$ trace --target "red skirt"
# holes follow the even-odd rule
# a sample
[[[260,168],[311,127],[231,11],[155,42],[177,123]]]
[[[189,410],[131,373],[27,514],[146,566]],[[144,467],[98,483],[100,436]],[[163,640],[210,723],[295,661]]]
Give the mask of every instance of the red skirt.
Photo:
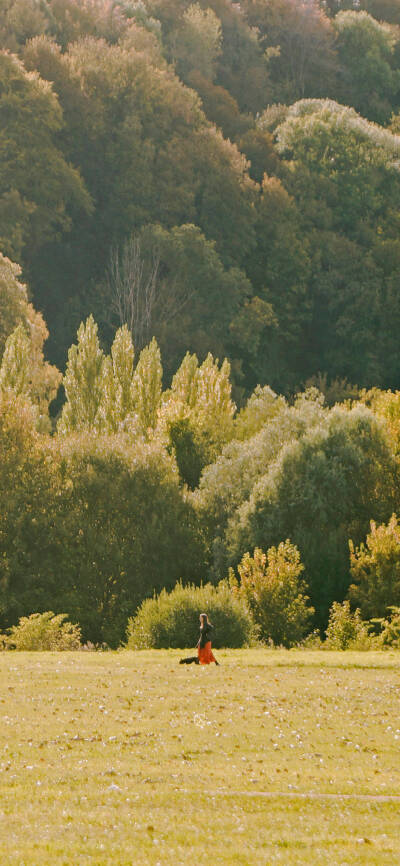
[[[208,641],[203,648],[198,647],[198,656],[200,664],[209,664],[216,661],[213,655],[211,647],[211,641]]]

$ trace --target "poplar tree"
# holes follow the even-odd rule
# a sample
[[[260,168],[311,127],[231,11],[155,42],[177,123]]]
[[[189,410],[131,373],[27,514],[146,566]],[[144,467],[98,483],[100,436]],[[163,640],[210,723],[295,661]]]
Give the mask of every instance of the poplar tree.
[[[96,420],[96,427],[98,431],[108,433],[118,431],[119,421],[116,404],[117,396],[117,391],[116,382],[114,377],[113,366],[111,357],[105,356],[101,376],[101,390],[102,394],[99,409]]]
[[[226,358],[219,369],[218,358],[214,361],[213,356],[209,353],[197,373],[196,401],[194,412],[200,426],[207,430],[215,443],[221,444],[230,438],[232,431],[232,422],[236,407],[231,398],[230,365]]]
[[[133,413],[134,409],[132,390],[134,367],[134,349],[131,334],[126,324],[117,330],[111,350],[111,357],[105,357],[102,374],[102,400],[99,414],[98,427],[106,432],[116,432],[124,420]]]
[[[120,421],[122,421],[133,411],[132,386],[134,371],[134,348],[131,333],[126,324],[117,330],[111,350],[111,354],[113,373],[116,389],[116,412]]]
[[[215,360],[210,352],[199,367],[197,356],[187,353],[184,358],[180,367],[173,378],[170,395],[173,403],[183,404],[186,409],[186,417],[190,416],[192,421],[199,427],[208,431],[218,440],[223,439],[230,434],[232,420],[236,407],[231,398],[230,365],[226,358],[220,368],[218,359]]]
[[[150,344],[142,350],[133,378],[131,390],[131,396],[140,431],[146,436],[150,430],[156,427],[161,400],[162,388],[162,368],[160,351],[157,342],[154,337]]]
[[[78,343],[71,346],[68,353],[68,360],[66,372],[63,382],[67,400],[63,408],[58,430],[64,434],[74,431],[95,430],[99,422],[99,412],[102,400],[102,377],[105,359],[99,343],[97,326],[91,314],[85,324],[81,323],[78,332]]]
[[[4,353],[0,370],[0,388],[13,390],[18,396],[29,397],[30,375],[30,351],[31,347],[29,337],[23,325],[19,324],[8,338],[5,345]]]
[[[224,444],[233,436],[233,417],[236,407],[231,398],[230,366],[226,358],[219,369],[218,359],[214,361],[212,354],[208,354],[204,362],[199,366],[197,356],[187,353],[172,381],[171,389],[164,397],[161,416],[161,425],[168,432],[169,448],[174,450],[181,478],[192,489],[198,485],[201,472],[205,465],[213,461],[221,451]]]
[[[180,401],[191,408],[195,405],[196,397],[198,366],[198,360],[196,355],[187,352],[180,366],[172,379],[171,394],[175,402]]]

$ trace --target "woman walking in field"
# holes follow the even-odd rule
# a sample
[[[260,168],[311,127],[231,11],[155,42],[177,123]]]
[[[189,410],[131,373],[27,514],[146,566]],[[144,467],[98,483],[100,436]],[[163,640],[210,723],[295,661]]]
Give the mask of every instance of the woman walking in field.
[[[200,634],[197,646],[198,655],[197,656],[181,659],[179,664],[188,664],[192,663],[201,664],[209,664],[213,661],[217,666],[219,663],[213,655],[211,647],[211,634],[213,627],[208,618],[207,613],[202,613],[200,616]]]

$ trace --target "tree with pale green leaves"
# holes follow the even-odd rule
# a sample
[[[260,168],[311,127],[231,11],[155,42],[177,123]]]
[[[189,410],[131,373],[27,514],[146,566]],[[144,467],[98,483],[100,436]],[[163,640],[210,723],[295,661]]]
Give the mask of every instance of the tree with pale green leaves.
[[[135,353],[131,334],[126,325],[124,325],[117,330],[111,350],[111,357],[112,361],[114,378],[117,386],[116,393],[118,411],[122,421],[132,410],[132,383],[134,371],[134,357]]]
[[[363,10],[339,11],[334,19],[333,24],[336,34],[336,46],[339,62],[338,80],[336,92],[340,101],[355,108],[365,117],[382,124],[386,124],[397,101],[397,96],[400,83],[400,73],[396,65],[395,50],[399,42],[399,36],[396,29],[383,21],[379,21]]]
[[[102,399],[99,414],[98,426],[105,432],[117,432],[121,424],[125,421],[126,417],[134,412],[133,392],[134,360],[134,348],[131,334],[127,326],[123,326],[117,330],[111,350],[111,357],[105,357],[102,374]]]
[[[221,52],[222,33],[221,28],[221,23],[212,8],[202,9],[199,3],[192,3],[183,14],[183,23],[174,34],[174,47],[173,52],[177,61],[177,67],[180,75],[185,81],[192,70],[196,70],[209,80],[214,80],[216,69],[216,61]]]
[[[305,337],[300,344],[293,330],[297,364],[290,368],[304,371],[304,381],[317,369],[332,379],[340,377],[367,388],[372,383],[397,384],[399,373],[397,346],[400,311],[397,287],[400,257],[400,246],[394,227],[398,218],[398,203],[400,199],[400,136],[361,117],[354,109],[328,99],[305,99],[287,108],[285,117],[275,131],[277,147],[283,156],[285,181],[288,189],[295,197],[303,238],[309,256],[305,300],[289,311],[288,325],[293,328],[304,312]],[[279,305],[276,309],[279,320]]]
[[[231,397],[232,386],[230,380],[230,362],[225,358],[220,368],[218,359],[214,360],[210,352],[198,370],[196,386],[196,400],[194,408],[195,417],[201,427],[207,430],[212,440],[216,445],[228,440],[232,433],[232,422],[236,407]]]
[[[27,397],[29,394],[30,376],[30,340],[27,332],[23,325],[19,324],[8,338],[6,342],[5,349],[0,370],[0,389],[8,388],[20,396]]]
[[[274,463],[284,448],[300,439],[304,434],[319,425],[328,414],[322,404],[321,397],[315,389],[298,396],[293,407],[289,406],[283,397],[273,397],[273,392],[266,388],[257,389],[235,421],[235,438],[226,444],[215,461],[204,467],[198,488],[194,494],[194,501],[213,550],[212,573],[217,576],[225,573],[228,565],[228,543],[231,527],[237,521],[240,510],[259,481]],[[253,425],[256,431],[251,435]]]
[[[100,420],[100,411],[102,400],[102,377],[105,358],[100,346],[98,335],[98,328],[91,314],[85,324],[81,323],[78,332],[78,343],[71,346],[69,350],[67,367],[63,382],[67,400],[64,405],[58,427],[59,433],[66,434],[74,431],[95,430]]]
[[[350,587],[349,594],[350,602],[361,609],[361,613],[364,618],[379,617],[386,615],[389,608],[400,604],[400,527],[396,514],[393,514],[387,524],[378,525],[371,520],[370,531],[366,537],[366,541],[357,548],[350,540],[350,570],[353,582]]]
[[[25,320],[28,314],[28,303],[26,286],[20,282],[21,269],[19,265],[11,261],[0,253],[0,360],[3,354],[6,340],[18,323]]]
[[[45,243],[52,240],[58,235],[71,229],[71,216],[90,212],[92,208],[91,199],[78,170],[66,161],[59,145],[60,131],[63,125],[63,115],[58,99],[49,83],[42,80],[38,74],[28,72],[16,56],[2,51],[0,58],[0,244],[5,253],[17,259],[25,254],[25,247],[29,257]]]
[[[196,387],[198,367],[198,360],[196,355],[187,352],[180,366],[172,379],[171,392],[174,399],[180,401],[192,409],[196,399]]]
[[[187,353],[173,379],[170,391],[166,392],[163,402],[161,417],[161,424],[167,425],[177,420],[188,419],[194,436],[201,439],[204,452],[205,462],[209,462],[219,454],[224,444],[232,438],[233,430],[233,417],[237,408],[231,397],[230,364],[226,358],[219,367],[219,361],[209,353],[201,365],[198,364],[197,356]]]
[[[27,311],[29,318],[17,326],[7,339],[0,369],[0,391],[8,391],[29,401],[35,409],[38,429],[42,432],[47,432],[50,428],[49,405],[56,395],[62,378],[61,374],[56,367],[45,361],[43,351],[43,345],[48,335],[47,329],[41,314],[36,312],[31,305],[27,304]]]
[[[266,549],[277,544],[282,537],[289,537],[300,551],[305,568],[305,576],[319,627],[325,627],[331,602],[345,598],[350,583],[349,536],[357,546],[364,537],[372,519],[381,522],[390,516],[398,502],[398,465],[390,450],[383,426],[367,408],[358,406],[350,410],[337,406],[322,416],[320,423],[305,431],[303,436],[285,445],[254,485],[247,501],[243,503],[230,520],[225,538],[233,565],[247,550],[259,547]]]
[[[162,370],[160,350],[155,339],[142,350],[137,365],[134,370],[134,350],[131,334],[125,324],[116,333],[110,356],[105,356],[100,346],[97,326],[91,314],[85,324],[81,323],[78,333],[78,343],[70,348],[64,386],[67,400],[63,408],[58,427],[60,433],[65,434],[75,431],[94,431],[111,434],[117,432],[124,425],[128,431],[147,437],[157,425],[162,392]]]
[[[230,573],[230,581],[233,594],[245,602],[260,630],[260,637],[264,640],[272,640],[274,644],[290,647],[297,643],[306,635],[314,610],[308,603],[307,587],[301,575],[304,570],[299,551],[288,539],[275,547],[270,547],[266,553],[256,547],[253,556],[246,552],[238,566],[239,581],[231,568]]]
[[[267,384],[263,387],[257,385],[247,402],[235,418],[234,427],[234,439],[245,440],[249,439],[257,433],[266,424],[280,413],[285,408],[286,402],[284,396],[278,396]]]
[[[131,396],[140,432],[147,437],[152,429],[153,431],[157,424],[162,392],[162,369],[160,352],[157,342],[154,337],[150,344],[142,350],[133,378],[131,392]]]
[[[220,454],[224,444],[233,437],[233,416],[237,408],[231,398],[230,365],[226,358],[221,366],[210,353],[200,366],[196,354],[187,353],[172,380],[171,388],[163,394],[159,418],[158,433],[166,442],[168,450],[174,451],[181,478],[192,489],[198,486],[202,469]]]

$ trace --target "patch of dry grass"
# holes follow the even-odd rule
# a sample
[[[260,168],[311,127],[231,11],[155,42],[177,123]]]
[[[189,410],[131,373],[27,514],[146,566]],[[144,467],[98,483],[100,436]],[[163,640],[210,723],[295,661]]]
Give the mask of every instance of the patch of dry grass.
[[[183,864],[325,864],[391,864],[400,862],[400,720],[399,713],[400,653],[347,653],[242,650],[220,652],[221,667],[178,666],[179,652],[156,651],[109,653],[0,653],[0,863],[4,866],[179,866]]]

